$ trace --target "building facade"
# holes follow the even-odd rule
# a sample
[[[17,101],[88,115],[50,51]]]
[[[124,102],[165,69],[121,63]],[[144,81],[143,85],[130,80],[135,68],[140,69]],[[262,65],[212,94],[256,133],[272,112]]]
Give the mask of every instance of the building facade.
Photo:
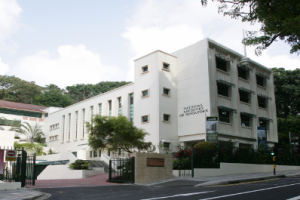
[[[218,117],[219,121],[218,125],[219,143],[231,140],[238,146],[245,146],[251,148],[257,148],[257,127],[267,127],[267,144],[271,146],[278,142],[275,101],[272,71],[268,68],[210,39],[204,39],[192,45],[170,54],[158,50],[135,60],[134,69],[134,83],[129,84],[91,98],[82,101],[48,114],[43,123],[43,128],[48,146],[57,152],[62,153],[71,152],[79,158],[91,160],[98,159],[104,154],[109,156],[111,152],[107,150],[103,152],[92,150],[88,145],[88,134],[85,128],[84,121],[90,121],[94,114],[113,116],[124,115],[136,126],[143,129],[149,133],[145,141],[151,141],[157,148],[157,152],[171,152],[176,151],[178,145],[184,145],[193,144],[200,141],[205,141],[206,117]]]

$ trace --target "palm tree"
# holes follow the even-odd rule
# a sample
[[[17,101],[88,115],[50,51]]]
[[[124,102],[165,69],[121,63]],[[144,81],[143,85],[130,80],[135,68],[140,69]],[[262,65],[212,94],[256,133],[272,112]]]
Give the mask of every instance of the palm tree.
[[[32,126],[27,122],[23,122],[18,126],[11,126],[11,129],[9,130],[13,131],[26,135],[29,139],[31,143],[33,143],[35,138],[39,137],[44,136],[44,135],[41,128],[43,128],[37,123],[33,126]]]

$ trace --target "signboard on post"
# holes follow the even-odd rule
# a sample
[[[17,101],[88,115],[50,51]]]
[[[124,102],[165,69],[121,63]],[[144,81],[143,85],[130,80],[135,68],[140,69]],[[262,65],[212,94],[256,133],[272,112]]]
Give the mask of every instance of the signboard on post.
[[[209,142],[214,143],[218,143],[218,117],[207,117],[206,120],[206,141]]]
[[[261,144],[265,146],[263,147],[267,147],[267,128],[265,127],[257,127],[257,132],[258,146],[262,145]]]
[[[17,153],[17,151],[13,150],[6,150],[6,159],[4,160],[9,161],[16,161]]]
[[[290,138],[292,147],[292,153],[299,154],[299,136],[295,134],[290,134]]]

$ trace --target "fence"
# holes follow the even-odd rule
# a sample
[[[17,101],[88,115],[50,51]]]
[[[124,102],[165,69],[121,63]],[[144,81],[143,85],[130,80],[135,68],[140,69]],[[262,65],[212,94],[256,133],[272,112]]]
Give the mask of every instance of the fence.
[[[109,162],[109,182],[130,183],[134,183],[134,168],[135,170],[134,163],[134,157],[130,157],[132,158],[123,158],[111,159]]]

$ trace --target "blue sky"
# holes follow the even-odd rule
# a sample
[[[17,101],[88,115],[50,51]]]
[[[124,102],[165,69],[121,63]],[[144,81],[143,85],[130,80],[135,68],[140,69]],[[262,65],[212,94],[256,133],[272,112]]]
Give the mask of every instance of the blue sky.
[[[259,30],[260,24],[252,25],[225,17],[218,13],[216,4],[210,3],[208,7],[203,8],[198,0],[117,0],[113,1],[95,0],[51,0],[46,1],[30,0],[23,1],[19,0],[0,0],[0,75],[14,75],[28,81],[33,81],[42,86],[52,83],[62,87],[78,83],[96,83],[102,81],[117,81],[128,80],[133,81],[133,59],[158,49],[165,51],[170,53],[208,37],[243,54],[242,37],[242,29],[251,30]],[[283,42],[276,42],[258,58],[254,54],[254,48],[247,48],[249,57],[268,67],[284,67],[288,69],[294,69],[300,66],[300,56],[288,54],[290,47]]]

